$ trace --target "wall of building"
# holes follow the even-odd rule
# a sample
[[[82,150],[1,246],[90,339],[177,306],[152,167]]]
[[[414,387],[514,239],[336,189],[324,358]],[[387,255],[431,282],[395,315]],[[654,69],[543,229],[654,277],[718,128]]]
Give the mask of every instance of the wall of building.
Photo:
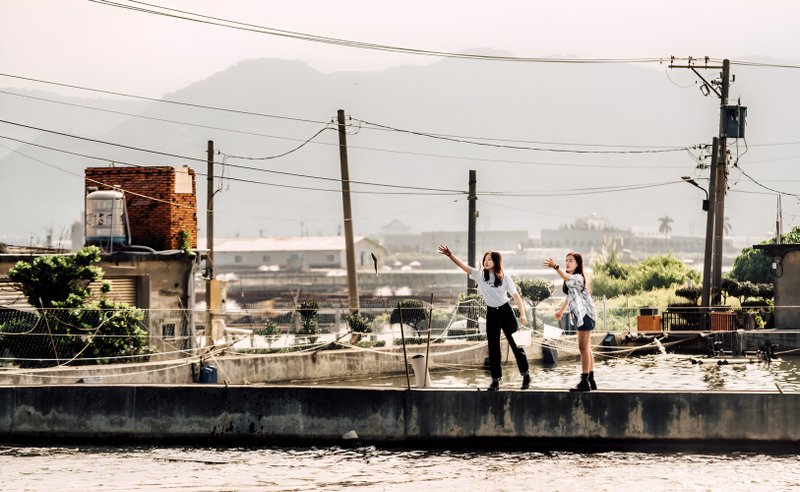
[[[96,187],[102,190],[118,187],[125,191],[126,205],[133,244],[147,246],[157,250],[181,249],[178,233],[184,230],[191,235],[191,248],[197,248],[197,215],[195,173],[191,168],[155,167],[126,168],[112,167],[85,168],[86,187]]]
[[[311,268],[325,268],[342,269],[346,268],[346,255],[344,250],[273,251],[225,251],[216,250],[214,254],[216,269],[218,273],[229,271],[248,270],[255,270],[261,266],[277,266],[282,270],[295,270]],[[355,257],[357,269],[374,269],[374,264],[370,253],[374,253],[378,258],[378,269],[382,268],[385,262],[386,248],[370,240],[360,240],[355,245]]]

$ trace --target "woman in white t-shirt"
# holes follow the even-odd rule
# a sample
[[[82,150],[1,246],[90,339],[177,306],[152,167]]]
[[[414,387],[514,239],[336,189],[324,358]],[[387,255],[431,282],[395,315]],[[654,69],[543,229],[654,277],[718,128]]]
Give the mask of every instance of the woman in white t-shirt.
[[[449,258],[473,280],[477,283],[478,291],[487,306],[486,329],[489,350],[490,370],[492,378],[492,383],[487,389],[491,391],[498,391],[502,377],[500,341],[500,331],[503,331],[514,354],[522,379],[521,389],[528,389],[531,381],[527,357],[523,349],[517,346],[511,335],[518,329],[517,321],[509,302],[509,297],[513,298],[519,310],[521,324],[526,324],[527,320],[522,300],[510,275],[503,271],[501,253],[494,251],[488,251],[483,256],[481,269],[477,269],[467,265],[454,255],[446,245],[439,245],[438,251]]]

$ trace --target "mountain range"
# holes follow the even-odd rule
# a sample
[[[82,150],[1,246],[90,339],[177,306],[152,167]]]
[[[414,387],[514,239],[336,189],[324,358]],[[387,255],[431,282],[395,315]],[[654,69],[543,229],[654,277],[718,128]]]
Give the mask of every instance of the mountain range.
[[[162,99],[235,110],[225,111],[49,87],[34,91],[16,88],[10,81],[0,91],[0,156],[0,209],[2,213],[1,241],[14,244],[38,243],[50,229],[57,237],[82,215],[84,167],[126,164],[190,166],[197,170],[200,235],[205,226],[206,146],[212,139],[216,150],[215,232],[220,236],[338,234],[341,230],[340,158],[335,120],[339,108],[347,114],[347,140],[355,233],[377,236],[383,226],[398,218],[413,231],[466,230],[468,172],[476,169],[480,235],[496,230],[528,230],[532,236],[594,213],[604,216],[615,227],[658,226],[660,216],[673,217],[673,234],[704,234],[703,192],[681,181],[681,176],[693,176],[705,188],[709,171],[697,168],[704,151],[694,146],[709,144],[718,131],[719,99],[700,93],[701,80],[688,69],[622,64],[551,64],[486,62],[446,59],[423,66],[401,66],[380,72],[320,72],[299,61],[263,59],[244,61],[177,91],[164,95]],[[726,208],[733,234],[761,237],[774,228],[776,195],[750,181],[742,171],[770,188],[797,194],[800,175],[797,164],[798,70],[736,65],[729,103],[749,106],[746,139],[729,139],[732,162]],[[785,227],[800,222],[797,199],[784,198]],[[698,70],[708,81],[718,76],[718,70]],[[156,150],[161,155],[132,149]]]

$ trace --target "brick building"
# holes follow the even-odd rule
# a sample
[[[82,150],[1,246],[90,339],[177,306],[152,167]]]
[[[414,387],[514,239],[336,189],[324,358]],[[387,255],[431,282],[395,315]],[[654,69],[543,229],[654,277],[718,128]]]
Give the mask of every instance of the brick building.
[[[179,232],[184,231],[190,235],[190,248],[197,248],[197,216],[195,174],[191,168],[187,167],[176,168],[166,166],[162,167],[105,167],[85,168],[85,185],[87,190],[92,187],[102,190],[117,189],[124,192],[131,237],[131,244],[145,246],[158,250],[180,249]]]

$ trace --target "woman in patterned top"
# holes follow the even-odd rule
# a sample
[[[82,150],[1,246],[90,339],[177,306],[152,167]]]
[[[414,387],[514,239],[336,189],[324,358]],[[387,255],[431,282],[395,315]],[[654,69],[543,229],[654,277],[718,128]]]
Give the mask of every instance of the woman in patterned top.
[[[554,268],[563,280],[562,290],[567,296],[562,306],[555,314],[556,319],[560,320],[568,307],[570,320],[577,328],[581,365],[581,379],[577,386],[569,391],[588,391],[597,389],[593,371],[593,356],[591,350],[591,332],[594,327],[597,316],[595,307],[584,271],[582,255],[575,252],[569,252],[566,256],[564,269],[562,270],[553,258],[547,258],[544,262],[545,267]]]
[[[519,310],[521,324],[526,324],[527,320],[522,300],[510,275],[504,272],[502,265],[502,258],[500,253],[495,251],[489,251],[484,254],[481,269],[477,269],[467,265],[454,255],[446,245],[439,245],[438,251],[449,258],[473,280],[477,283],[479,292],[487,306],[486,329],[489,351],[490,370],[492,378],[492,382],[487,391],[498,391],[502,377],[500,338],[501,328],[505,335],[509,345],[515,356],[522,379],[521,389],[528,389],[531,381],[527,357],[523,349],[517,346],[511,335],[518,329],[517,321],[509,302],[509,296],[513,298]]]

